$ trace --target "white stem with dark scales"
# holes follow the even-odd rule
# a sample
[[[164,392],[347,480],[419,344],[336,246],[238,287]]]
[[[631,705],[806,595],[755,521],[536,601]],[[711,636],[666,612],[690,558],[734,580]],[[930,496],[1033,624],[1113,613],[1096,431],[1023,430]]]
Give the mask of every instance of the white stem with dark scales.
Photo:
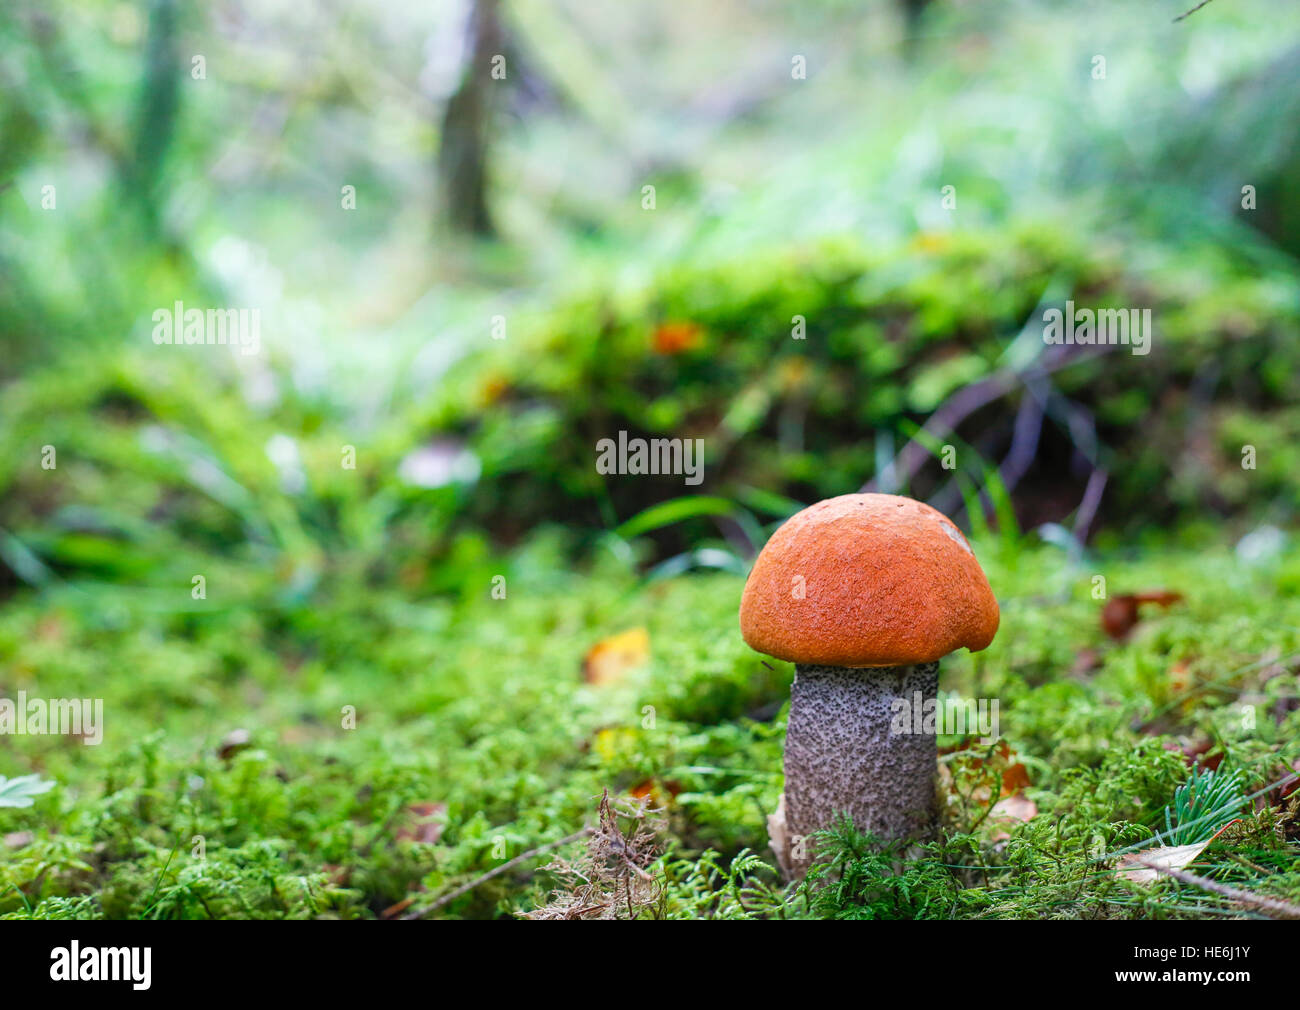
[[[778,813],[768,820],[774,849],[787,876],[802,876],[816,848],[809,835],[829,826],[839,810],[849,814],[858,828],[885,840],[925,838],[933,834],[937,819],[934,782],[937,768],[936,738],[932,732],[895,733],[896,699],[906,699],[907,711],[938,697],[938,662],[907,666],[864,668],[798,665],[792,691],[785,752],[785,790]]]

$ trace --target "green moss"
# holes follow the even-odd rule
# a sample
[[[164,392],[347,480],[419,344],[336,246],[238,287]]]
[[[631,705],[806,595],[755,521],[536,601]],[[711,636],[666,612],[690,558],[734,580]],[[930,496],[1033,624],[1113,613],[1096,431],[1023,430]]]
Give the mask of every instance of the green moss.
[[[733,575],[691,576],[643,584],[617,564],[557,574],[543,539],[486,565],[508,574],[508,598],[492,600],[487,582],[452,605],[388,589],[333,586],[304,615],[237,606],[183,615],[160,635],[144,599],[133,596],[18,596],[0,617],[0,655],[7,690],[105,698],[106,741],[96,748],[59,736],[8,738],[9,771],[38,771],[59,785],[29,808],[0,811],[10,848],[0,868],[0,914],[22,917],[349,917],[374,915],[411,896],[419,904],[585,823],[601,793],[647,792],[664,804],[663,916],[1092,916],[1245,914],[1213,897],[1170,882],[1143,889],[1111,873],[1115,850],[1154,842],[1176,790],[1190,774],[1182,746],[1222,755],[1258,790],[1299,757],[1296,656],[1300,651],[1300,594],[1281,591],[1297,558],[1247,569],[1224,549],[1150,550],[1140,562],[1101,556],[1078,569],[1053,548],[998,549],[977,544],[1004,607],[1003,630],[986,654],[953,656],[942,671],[945,690],[1000,700],[1001,734],[1028,772],[1039,815],[1027,823],[972,823],[981,801],[954,807],[943,838],[920,857],[903,859],[842,831],[830,849],[840,883],[817,892],[783,891],[768,865],[765,820],[781,789],[781,757],[790,668],[749,652],[735,627],[741,579]],[[1238,823],[1254,832],[1238,845],[1214,843],[1195,871],[1277,896],[1300,892],[1296,826],[1279,807]],[[1123,645],[1105,639],[1090,592],[1093,573],[1105,574],[1111,591],[1165,585],[1187,596],[1167,612],[1153,610]],[[537,906],[553,882],[535,861],[473,889],[435,915],[503,916]],[[587,686],[579,672],[586,647],[636,625],[649,629],[651,659],[610,686]],[[222,738],[236,727],[249,730],[251,746],[219,757]],[[441,835],[416,831],[426,804],[437,804]],[[1081,652],[1097,652],[1096,669],[1075,669]],[[343,728],[344,706],[356,707],[356,729]],[[979,766],[968,766],[961,781],[978,783]]]

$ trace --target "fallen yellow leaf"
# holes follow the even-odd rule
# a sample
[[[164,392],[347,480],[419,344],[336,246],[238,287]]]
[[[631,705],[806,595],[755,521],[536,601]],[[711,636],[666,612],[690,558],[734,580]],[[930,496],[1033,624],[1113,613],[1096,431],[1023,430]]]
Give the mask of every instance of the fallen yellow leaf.
[[[583,675],[587,683],[598,686],[620,682],[628,671],[648,661],[650,643],[647,629],[640,627],[618,633],[599,642],[588,651],[583,662]]]
[[[637,737],[631,729],[616,727],[600,729],[594,739],[594,750],[604,763],[615,763],[621,754],[625,757],[635,749]]]

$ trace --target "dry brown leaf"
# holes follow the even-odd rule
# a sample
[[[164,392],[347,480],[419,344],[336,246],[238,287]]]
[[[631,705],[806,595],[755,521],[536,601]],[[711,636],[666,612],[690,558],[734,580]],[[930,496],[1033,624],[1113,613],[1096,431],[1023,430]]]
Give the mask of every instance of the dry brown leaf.
[[[1192,683],[1192,678],[1189,664],[1184,661],[1178,661],[1171,666],[1169,672],[1169,686],[1175,693],[1180,693],[1188,689]]]
[[[407,812],[414,816],[412,822],[399,828],[394,836],[398,839],[431,844],[439,841],[445,828],[447,807],[445,803],[417,803],[407,807]]]
[[[990,821],[995,824],[1010,824],[1014,822],[1027,822],[1038,815],[1037,805],[1020,793],[999,800],[990,813]],[[1005,830],[999,829],[992,836],[992,842],[1004,842],[1012,836]]]
[[[1161,846],[1122,856],[1117,862],[1117,869],[1120,876],[1138,883],[1152,883],[1159,874],[1159,868],[1183,871],[1212,842],[1239,820],[1233,820],[1221,828],[1210,838],[1202,842],[1181,846]],[[1144,864],[1155,864],[1155,868]]]
[[[1100,652],[1096,649],[1084,648],[1077,653],[1072,669],[1074,674],[1084,674],[1092,672],[1101,667],[1102,659]]]
[[[1213,754],[1209,753],[1215,745],[1214,739],[1198,733],[1180,743],[1171,741],[1164,744],[1164,749],[1181,754],[1189,766],[1199,766],[1211,770],[1217,770],[1224,757],[1224,753],[1220,751]]]
[[[582,669],[584,678],[589,684],[600,686],[620,682],[628,671],[646,662],[649,657],[650,640],[647,629],[639,627],[616,634],[599,642],[588,651],[584,659]]]
[[[345,887],[349,885],[352,867],[336,864],[324,863],[321,868],[326,872],[328,878],[333,885],[340,887]]]
[[[1210,843],[1207,841],[1190,845],[1158,847],[1122,856],[1118,862],[1119,876],[1134,882],[1145,884],[1154,882],[1160,874],[1158,870],[1144,863],[1153,863],[1162,868],[1177,870],[1185,869]]]
[[[1027,769],[1022,763],[1016,762],[1005,768],[1002,774],[1002,796],[1009,797],[1019,793],[1031,784]],[[1013,756],[1015,752],[1010,752],[1007,757]]]
[[[1139,606],[1146,603],[1154,603],[1165,608],[1183,599],[1183,594],[1164,590],[1154,590],[1133,594],[1120,594],[1111,597],[1101,611],[1101,624],[1106,633],[1115,640],[1125,639],[1139,621]]]
[[[1264,797],[1256,798],[1256,808],[1272,806],[1286,802],[1289,798],[1300,793],[1300,777],[1292,778],[1286,781],[1287,772],[1293,772],[1300,776],[1300,758],[1288,765],[1283,764],[1270,771],[1269,776],[1270,781],[1277,779],[1279,775],[1284,779]]]
[[[1038,814],[1036,804],[1021,793],[1001,798],[994,807],[990,816],[994,819],[1006,821],[1016,821],[1025,822],[1030,820]]]
[[[225,735],[218,746],[217,754],[220,759],[227,760],[237,753],[251,746],[251,733],[246,729],[239,728],[231,731]]]
[[[1281,797],[1285,799],[1300,789],[1300,780],[1293,780],[1282,787]],[[1296,773],[1300,773],[1300,758],[1292,762],[1291,767]]]
[[[1148,603],[1155,603],[1162,607],[1167,608],[1175,603],[1180,602],[1185,598],[1181,592],[1165,590],[1151,590],[1133,594],[1139,604]]]

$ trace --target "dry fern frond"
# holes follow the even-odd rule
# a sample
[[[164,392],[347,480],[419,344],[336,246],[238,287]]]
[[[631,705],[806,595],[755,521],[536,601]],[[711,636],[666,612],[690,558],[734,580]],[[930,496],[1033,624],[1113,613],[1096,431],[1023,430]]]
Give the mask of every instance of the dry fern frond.
[[[649,808],[649,800],[629,798],[611,804],[607,789],[600,799],[598,821],[588,840],[586,852],[576,862],[559,857],[545,868],[559,879],[561,885],[551,893],[549,902],[522,917],[537,920],[636,919],[645,914],[656,917],[664,892],[662,881],[649,870],[663,852],[657,837],[663,826],[659,808]],[[625,831],[620,825],[620,818],[630,823]]]

